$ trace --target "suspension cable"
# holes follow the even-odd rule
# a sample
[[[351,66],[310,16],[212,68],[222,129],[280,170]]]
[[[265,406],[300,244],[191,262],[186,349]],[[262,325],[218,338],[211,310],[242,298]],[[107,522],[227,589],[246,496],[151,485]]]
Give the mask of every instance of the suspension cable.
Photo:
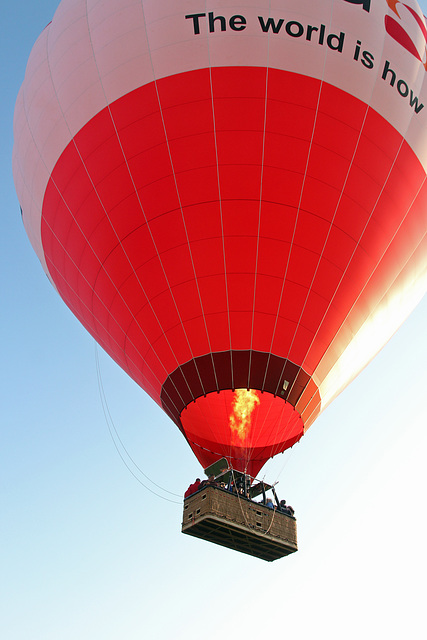
[[[172,500],[158,493],[150,488],[138,477],[125,458],[122,452],[126,455],[127,458],[137,470],[140,474],[160,490],[173,496],[181,498],[181,495],[170,491],[162,487],[148,477],[133,459],[129,453],[120,437],[111,415],[108,405],[103,385],[100,367],[98,350],[96,341],[94,342],[95,348],[95,358],[99,393],[103,411],[108,430],[114,445],[122,461],[128,470],[137,481],[146,489],[158,497],[164,500],[172,503],[181,505],[181,501]]]

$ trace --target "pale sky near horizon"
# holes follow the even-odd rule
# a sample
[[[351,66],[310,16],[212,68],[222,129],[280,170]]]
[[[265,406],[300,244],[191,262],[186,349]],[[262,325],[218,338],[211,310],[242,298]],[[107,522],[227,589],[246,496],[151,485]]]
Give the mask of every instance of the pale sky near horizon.
[[[246,637],[345,640],[378,638],[424,640],[427,634],[425,616],[427,560],[425,507],[427,436],[426,376],[427,348],[427,301],[426,297],[381,353],[320,417],[297,446],[265,465],[266,478],[279,481],[277,492],[294,506],[298,521],[299,553],[271,564],[180,534],[182,503],[179,497],[201,469],[184,439],[159,408],[102,353],[66,307],[47,280],[24,232],[12,178],[11,164],[13,107],[34,40],[53,16],[57,0],[17,0],[3,12],[2,55],[1,253],[1,424],[0,475],[0,637],[9,640],[190,640]],[[126,468],[113,443],[100,401],[96,362],[97,353],[109,412],[121,439],[144,474],[171,494],[155,486],[129,461],[137,480]],[[427,14],[427,0],[419,3]]]

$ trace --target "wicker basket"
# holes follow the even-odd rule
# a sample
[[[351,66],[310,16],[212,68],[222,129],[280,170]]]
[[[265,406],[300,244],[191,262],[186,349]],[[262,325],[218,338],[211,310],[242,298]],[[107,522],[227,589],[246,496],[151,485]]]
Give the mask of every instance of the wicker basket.
[[[274,560],[297,551],[297,541],[296,522],[294,518],[225,490],[212,486],[208,486],[184,500],[182,532],[268,561]]]

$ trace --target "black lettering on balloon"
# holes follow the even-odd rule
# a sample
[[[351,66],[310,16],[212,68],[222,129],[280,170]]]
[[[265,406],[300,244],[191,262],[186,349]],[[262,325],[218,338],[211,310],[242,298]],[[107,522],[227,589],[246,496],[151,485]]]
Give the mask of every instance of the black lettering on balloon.
[[[361,40],[357,40],[353,58],[356,61],[358,61],[360,57],[360,53],[362,57],[360,61],[367,69],[372,69],[374,65],[374,55],[364,49],[361,53]]]
[[[370,11],[370,8],[371,0],[343,0],[346,2],[357,5],[362,5],[363,9],[368,12]]]
[[[268,32],[270,28],[275,34],[279,33],[280,30],[284,22],[284,19],[279,19],[277,23],[277,25],[275,22],[273,18],[268,18],[266,22],[265,22],[263,17],[259,16],[258,17],[260,24],[263,32]]]
[[[198,14],[190,14],[185,16],[185,19],[192,19],[193,21],[193,30],[195,35],[201,34],[200,33],[200,27],[199,18],[204,17],[206,17],[206,13],[200,13]]]
[[[412,89],[410,92],[410,97],[409,101],[412,108],[413,106],[415,111],[418,115],[419,111],[425,106],[422,103],[418,104],[418,97],[414,95]]]
[[[374,58],[373,54],[367,51],[363,51],[362,54],[362,59],[361,61],[364,66],[369,69],[372,69],[374,65]]]
[[[389,73],[390,75],[390,79],[389,77],[390,85],[394,86],[396,79],[396,73],[391,69],[389,61],[387,60],[384,66],[383,72],[382,75],[382,80],[386,80]]]
[[[288,35],[292,36],[293,37],[299,37],[304,34],[304,29],[303,25],[298,22],[294,21],[289,21],[286,25],[285,29]]]
[[[208,12],[208,28],[210,33],[215,32],[217,25],[221,32],[225,31],[227,27],[227,22],[225,17],[220,15],[216,16],[215,17],[214,12]],[[246,19],[244,16],[235,14],[229,20],[229,27],[234,31],[241,31],[246,28]],[[189,14],[185,16],[185,19],[191,19],[193,22],[193,31],[194,35],[199,35],[201,32],[200,18],[206,18],[206,13],[198,13],[196,14]]]
[[[383,70],[382,79],[388,81],[391,87],[394,87],[396,83],[396,89],[400,96],[404,98],[409,97],[409,102],[410,106],[414,108],[415,113],[419,113],[424,107],[423,103],[420,103],[418,98],[409,87],[407,83],[404,80],[400,79],[396,82],[397,77],[396,72],[392,69],[388,60],[386,60]]]
[[[397,83],[397,90],[402,97],[404,97],[408,96],[409,92],[409,88],[407,84],[404,80],[399,80]]]
[[[215,27],[214,23],[218,21],[219,21],[220,25],[221,31],[225,31],[226,29],[226,22],[225,17],[221,16],[218,16],[214,17],[214,13],[213,12],[209,12],[208,16],[209,26],[209,32],[212,33],[215,31]]]
[[[357,42],[354,54],[353,59],[357,61],[359,58],[360,53],[360,49],[361,41],[359,40],[357,40]]]
[[[235,15],[230,18],[229,23],[231,29],[235,31],[241,31],[246,28],[246,19],[244,16],[240,15]]]
[[[341,53],[343,50],[344,39],[345,35],[344,32],[340,32],[340,35],[330,34],[327,37],[327,44],[330,49],[333,50],[339,51]]]
[[[315,26],[308,25],[307,28],[306,40],[309,41],[311,41],[311,37],[313,32],[316,32],[320,29],[317,27],[313,27]]]

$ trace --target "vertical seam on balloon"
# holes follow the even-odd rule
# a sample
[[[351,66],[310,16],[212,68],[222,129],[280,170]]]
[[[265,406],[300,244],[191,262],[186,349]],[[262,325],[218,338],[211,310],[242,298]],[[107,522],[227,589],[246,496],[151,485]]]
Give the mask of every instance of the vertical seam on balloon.
[[[347,265],[346,270],[344,271],[333,297],[335,297],[339,286],[351,261],[369,222],[387,183],[398,156],[402,148],[405,139],[404,134],[401,134],[401,143],[390,168],[389,172],[376,201],[372,209],[370,217],[364,227],[354,250]],[[376,270],[396,235],[398,230],[406,219],[410,212],[410,209],[418,196],[426,180],[426,176],[425,176],[405,215],[402,219],[392,238],[378,261],[376,266],[367,282],[365,284],[357,299],[358,299],[363,292],[372,276]],[[423,79],[421,86],[423,85],[426,80],[426,72],[424,68],[420,68],[419,75],[421,75]],[[416,113],[412,113],[407,125],[406,131],[408,130],[415,114]],[[319,330],[332,301],[332,299],[323,317],[318,329]],[[341,328],[356,302],[356,300],[340,327]],[[370,108],[368,104],[368,109]],[[308,348],[310,349],[312,345]],[[321,360],[319,362],[320,365]]]
[[[256,250],[254,276],[254,287],[253,296],[252,319],[249,356],[248,375],[247,387],[249,390],[250,384],[250,380],[252,361],[253,337],[254,332],[255,308],[257,284],[259,253],[261,218],[262,204],[264,170],[265,152],[266,126],[267,113],[268,97],[269,66],[270,62],[270,31],[268,31],[267,38],[267,59],[265,85],[264,114],[263,128],[262,151],[261,161],[260,184],[259,196],[258,217],[257,239]],[[269,0],[269,9],[268,14],[269,20],[271,15],[271,0]]]
[[[338,335],[355,306],[362,295],[394,240],[403,224],[411,212],[414,203],[426,182],[426,176],[425,176],[417,192],[389,242],[378,260],[376,265],[371,274],[352,305],[337,331],[335,335]],[[371,219],[375,209],[386,185],[395,164],[398,156],[403,146],[404,138],[402,135],[402,140],[386,180],[373,208],[371,215],[365,226],[359,239],[359,241],[352,254],[345,270],[341,278],[334,295],[329,303],[331,304],[337,292],[341,282],[344,277],[359,244]],[[403,270],[402,268],[387,289],[383,294],[376,306],[377,307],[388,294],[394,283],[401,274]],[[412,254],[406,259],[405,266],[406,266],[424,239],[426,234],[425,234],[415,248]],[[364,325],[374,314],[374,309],[364,320],[362,324],[359,328],[357,334]],[[331,346],[330,344],[325,351],[316,368],[320,366],[321,363],[326,356]]]
[[[166,142],[172,171],[174,178],[175,187],[181,212],[182,219],[184,226],[194,274],[199,295],[199,300],[205,325],[206,332],[209,348],[211,344],[207,328],[206,318],[204,312],[198,285],[186,227],[182,208],[181,199],[178,191],[178,187],[170,150],[169,144],[166,133],[166,129],[158,89],[150,47],[148,46],[149,56],[154,80],[154,84]],[[181,322],[182,329],[184,333],[204,395],[206,395],[202,379],[189,341],[176,303],[159,254],[158,253],[159,260],[161,264],[167,284],[179,318]],[[141,0],[141,7],[147,42],[148,45],[149,40],[145,15],[143,0]],[[194,398],[191,388],[186,378],[180,363],[178,363],[181,374],[186,383],[192,397]],[[212,353],[211,358],[217,389],[218,391],[218,383],[215,366]],[[210,422],[208,422],[209,427],[213,435],[215,434]],[[153,237],[153,242],[155,246],[154,239]]]
[[[90,286],[89,282],[72,257],[66,249],[46,219],[44,219],[44,223],[60,246],[84,281]],[[93,320],[96,326],[101,327],[107,333],[106,329],[99,319],[95,317],[93,313],[74,288],[68,283],[66,284],[79,301],[82,307],[86,308]],[[49,256],[44,255],[46,265],[49,271],[49,278],[53,280],[50,269],[54,269],[59,275],[61,279],[65,280],[63,274],[60,273],[58,269]],[[74,219],[73,215],[53,177],[51,175],[50,180],[70,214]],[[80,310],[79,312],[75,305],[68,305],[74,315],[78,318],[84,317]],[[148,364],[147,369],[151,372],[154,379],[159,383],[159,387],[161,387],[161,382]],[[114,317],[110,314],[110,318],[115,322],[124,335],[126,334]],[[108,313],[108,308],[96,292],[96,296]],[[129,340],[130,344],[134,347],[136,352],[142,357],[141,353],[133,342]],[[147,386],[151,386],[155,392],[155,390],[153,386],[141,371],[141,374],[147,382]],[[94,255],[101,267],[103,266],[95,252],[91,249]],[[129,356],[128,360],[139,370],[136,364]],[[116,339],[110,335],[109,338],[119,346]],[[80,228],[76,221],[77,227],[84,237],[85,237]],[[48,267],[48,262],[51,266],[51,268]],[[80,321],[84,325],[83,319]],[[34,143],[35,143],[34,137],[32,135]],[[106,344],[104,340],[101,341]],[[29,131],[31,132],[30,126]]]
[[[269,68],[270,60],[270,30],[267,39],[267,60],[265,86],[264,114],[262,152],[261,164],[260,187],[259,198],[258,219],[257,240],[255,266],[254,281],[253,306],[252,313],[251,339],[249,355],[248,378],[247,386],[249,390],[252,361],[253,338],[255,317],[255,308],[257,281],[258,272],[259,252],[261,218],[263,186],[264,171],[265,151],[266,127],[267,114],[268,96]],[[257,438],[251,440],[252,447],[250,447],[251,451],[255,449],[261,434],[261,430],[264,429],[268,414],[271,409],[271,405],[261,427]],[[269,354],[266,365],[263,386],[265,383],[265,378],[268,367],[271,354]],[[269,2],[269,11],[268,16],[271,17],[271,0]],[[276,429],[276,436],[279,430],[279,420]]]
[[[116,291],[129,312],[135,319],[136,323],[140,329],[143,336],[147,339],[144,332],[115,284],[106,270],[104,265],[93,249],[74,216],[57,185],[51,175],[50,177],[62,200],[67,208],[77,227],[85,240],[88,246],[104,271]],[[64,122],[66,125],[71,137],[71,131],[63,111],[61,103],[60,103],[50,68],[50,62],[48,53],[50,29],[46,39],[46,47],[47,51],[46,60],[50,73],[49,73],[52,85]],[[99,195],[96,190],[87,168],[79,151],[74,137],[72,137],[72,141],[77,152],[80,158],[90,181],[93,186],[101,206],[106,214],[108,220],[109,219],[104,206],[103,205]],[[153,352],[166,374],[168,373],[159,357],[153,348]],[[80,269],[76,266],[79,273],[84,277]],[[123,351],[123,355],[127,360],[127,354]],[[86,2],[86,18],[87,16],[87,0]],[[117,234],[114,230],[113,226],[111,225],[116,236],[118,238]],[[135,347],[136,351],[139,352]]]
[[[151,66],[153,74],[155,90],[167,148],[176,192],[181,213],[181,217],[184,228],[194,276],[207,337],[209,348],[211,353],[211,347],[209,335],[198,283],[186,225],[174,167],[162,109],[154,68],[150,46],[148,48]],[[174,296],[155,242],[150,229],[150,234],[158,256],[169,290],[172,299],[178,316],[181,323],[182,330],[185,336],[190,353],[204,394],[205,394],[204,386],[191,345],[189,340]],[[141,2],[141,7],[147,43],[149,42],[143,2]],[[179,367],[189,389],[191,395],[193,395],[191,388],[186,379],[180,363],[178,363]],[[212,363],[216,382],[218,388],[217,377],[212,355],[211,356]],[[115,127],[120,146],[122,149],[121,142],[116,127]],[[141,207],[149,229],[149,226],[141,202]],[[122,148],[123,156],[125,157],[124,152]],[[131,176],[130,168],[128,169]]]
[[[388,293],[392,288],[394,284],[401,274],[403,270],[401,270],[385,292],[381,298],[378,302],[379,305],[384,298],[388,295]],[[310,414],[307,419],[307,423],[311,418],[312,416],[316,417],[316,412],[318,408],[322,403],[322,397],[313,408]],[[414,254],[418,249],[421,246],[422,242],[426,236],[426,233],[424,235],[411,255],[406,261],[405,266],[407,265]],[[325,406],[328,406],[332,401],[343,389],[342,385],[337,392],[335,392],[331,398]],[[426,181],[426,178],[424,178],[423,182],[417,194],[411,204],[411,207],[418,195]],[[363,324],[372,316],[376,313],[374,309],[365,319]],[[356,305],[357,301],[362,294],[364,289],[365,289],[366,285],[365,286],[360,293],[360,294],[353,304],[352,308]],[[319,366],[321,362],[326,355],[329,349],[329,346],[323,355],[317,366]],[[345,321],[350,313],[351,313],[351,309],[341,325],[340,328],[344,325]],[[313,395],[307,403],[306,406],[307,408],[310,402],[314,396]],[[375,269],[377,268],[384,255],[383,254]],[[323,411],[325,407],[322,407],[321,410]],[[364,326],[362,324],[359,330]],[[391,241],[388,246],[389,247],[392,241]],[[371,273],[374,274],[375,270]],[[371,278],[366,282],[368,283]],[[354,374],[358,376],[358,373]],[[402,219],[402,224],[404,221]],[[323,379],[325,380],[327,376]],[[397,230],[395,235],[397,234]],[[319,389],[320,391],[320,384]]]
[[[376,266],[368,280],[356,299],[340,326],[336,334],[337,335],[342,328],[346,321],[366,287],[368,283],[376,271],[385,254],[395,237],[401,225],[405,220],[410,211],[409,211],[419,194],[427,178],[425,177],[405,216],[402,220],[399,226],[389,244],[378,261]],[[387,295],[395,281],[401,274],[403,270],[401,270],[397,275],[393,282],[377,303],[376,308],[380,305],[382,301]],[[325,350],[317,365],[313,375],[315,374],[322,361],[326,357],[331,345],[329,345]],[[333,398],[337,396],[345,387],[341,386],[338,391],[335,392],[324,407],[320,407],[322,412],[325,407],[329,405]],[[373,310],[365,319],[358,331],[359,332],[362,327],[374,314]],[[310,416],[310,418],[322,402],[321,396],[320,399],[315,406]],[[319,390],[320,392],[320,387],[326,379],[332,369],[328,372],[324,377],[321,383],[319,383]],[[421,241],[406,262],[405,267],[412,256],[421,244]],[[347,344],[346,349],[350,346],[352,340]],[[307,403],[307,407],[309,404],[311,399]],[[358,375],[359,371],[354,375]],[[323,321],[325,316],[324,316],[322,320]]]
[[[196,272],[186,223],[185,224],[185,219],[174,166],[168,138],[159,94],[156,80],[154,80],[155,89],[159,107],[168,153],[173,175],[174,182],[182,219],[189,253],[194,277],[196,287],[205,328],[208,345],[215,378],[216,385],[218,391],[218,383],[215,366],[212,354],[211,342],[208,331],[206,319],[201,296]],[[203,382],[198,369],[196,359],[194,356],[190,347],[193,359],[198,375],[203,390],[205,393]],[[184,326],[181,319],[183,331],[185,332]]]
[[[288,255],[280,293],[276,317],[273,329],[270,347],[270,354],[272,351],[280,312],[287,275],[291,259],[292,252],[294,245],[294,241],[298,224],[302,201],[313,144],[317,124],[320,102],[323,88],[328,52],[326,47],[323,63],[322,76],[319,81],[319,88],[316,107],[311,136],[303,178],[300,193],[292,236],[290,243]],[[289,361],[289,358],[291,346],[290,346],[279,377],[276,388],[276,393],[278,392],[279,386],[285,370],[286,365]],[[332,2],[329,22],[329,26],[332,22],[333,8],[333,2]],[[263,383],[264,388],[269,362],[268,362]],[[301,369],[301,366],[293,382],[293,386]],[[296,332],[299,327],[297,324]]]
[[[146,217],[145,212],[130,169],[112,113],[110,105],[107,99],[101,76],[99,70],[93,45],[89,25],[88,4],[88,0],[86,0],[86,16],[88,28],[88,33],[93,55],[93,59],[98,75],[98,79],[104,95],[106,105],[127,170],[134,189],[136,197],[148,229],[167,283],[179,318],[181,320],[179,312],[169,284],[163,264]],[[88,176],[93,185],[98,198],[112,229],[125,256],[145,297],[166,341],[171,352],[179,368],[180,364],[177,358],[164,329],[150,301],[130,259],[119,237],[105,208],[87,169],[75,142],[76,149],[80,156]],[[135,322],[143,335],[144,333],[140,324],[135,317]],[[183,373],[184,379],[191,394],[191,388]],[[191,354],[191,350],[186,333],[184,333]],[[141,4],[142,11],[145,12]],[[123,351],[126,357],[125,349]],[[160,359],[156,354],[157,358]]]
[[[346,174],[342,185],[341,190],[333,215],[329,224],[329,228],[320,253],[318,259],[317,264],[312,277],[297,323],[297,327],[295,330],[289,349],[291,350],[293,345],[309,298],[313,287],[314,281],[317,275],[333,226],[343,195],[354,161],[359,145],[369,109],[367,106],[365,112],[360,130]],[[308,353],[315,339],[316,333],[309,347],[308,348],[303,361],[299,367],[299,372],[303,369]],[[289,392],[291,392],[295,384],[297,378],[296,376]]]
[[[306,178],[311,155],[311,151],[317,122],[318,112],[323,85],[323,79],[325,72],[327,52],[326,50],[323,65],[322,77],[319,82],[319,88],[315,113],[312,130],[304,173],[302,181],[292,236],[290,241],[289,250],[285,267],[275,320],[270,346],[268,360],[263,382],[263,391],[265,385],[267,373],[269,365],[278,322],[287,275],[291,258],[292,250],[297,227]],[[276,390],[276,394],[285,369],[286,365],[289,360],[289,350],[279,376]]]
[[[364,227],[357,243],[350,258],[346,268],[343,273],[327,308],[313,340],[307,352],[307,356],[313,344],[316,336],[323,322],[341,283],[364,234],[386,185],[403,145],[404,137],[402,136],[401,142],[383,186],[372,209],[371,214]],[[338,335],[367,286],[380,264],[402,225],[410,213],[412,207],[426,181],[425,176],[418,190],[400,223],[378,261],[370,276],[356,298],[337,331],[335,335]],[[379,304],[387,295],[395,281],[403,271],[401,270],[389,287],[384,293],[378,303]],[[332,345],[329,345],[316,366],[315,372],[327,354]],[[373,310],[365,319],[358,331],[374,313]],[[417,250],[421,243],[420,241],[413,253]],[[405,266],[409,261],[413,254],[405,262]],[[315,408],[318,407],[322,399],[320,399]],[[351,344],[350,340],[346,348]]]
[[[94,317],[93,313],[85,302],[80,297],[73,287],[68,282],[67,285],[72,292],[80,302],[87,310],[98,326],[102,328],[112,342],[116,343],[120,349],[120,346],[116,339],[112,337],[102,323]],[[67,251],[47,221],[44,222],[61,247],[88,285],[91,286],[90,283],[79,269],[71,256]],[[85,325],[84,316],[74,305],[67,305],[83,326]],[[136,363],[129,357],[128,359],[141,374],[144,377],[146,386],[151,387],[154,393],[158,395],[152,383],[140,370]],[[60,278],[64,280],[64,277],[53,262],[48,256],[47,261],[51,264],[53,269],[57,272]],[[151,372],[153,377],[158,383],[161,389],[161,382],[157,376],[147,364],[147,369]],[[98,294],[95,294],[100,302],[108,313],[108,309]],[[125,336],[125,333],[114,317],[110,316],[117,325],[117,326]],[[136,352],[141,355],[136,346],[130,341]],[[107,345],[107,343],[104,339],[100,339],[103,345]],[[107,346],[101,347],[108,352]]]
[[[401,133],[401,142],[386,179],[376,200],[373,206],[369,217],[364,227],[354,248],[346,267],[341,276],[334,293],[330,300],[327,308],[319,324],[305,355],[301,367],[302,369],[323,323],[341,284],[363,236],[387,183],[403,144],[404,137]],[[330,226],[316,269],[316,273],[313,277],[310,290],[313,284],[315,276],[319,267],[321,258],[323,254],[336,216],[351,169],[352,169],[355,157],[363,132],[368,114],[371,108],[370,105],[379,75],[380,71],[378,68],[375,80],[372,84],[372,89],[370,98],[367,104],[365,113],[357,141],[340,195]],[[341,324],[336,334],[337,335],[345,323],[360,296],[361,296],[367,285],[366,283]],[[315,371],[317,369],[329,350],[331,345],[329,345],[317,364]],[[371,275],[367,282],[368,282],[378,267],[388,248],[383,253]],[[407,126],[408,129],[415,113],[412,113]],[[424,74],[422,85],[425,80],[425,69],[423,68],[419,73]],[[323,403],[321,397],[314,410]],[[408,214],[408,210],[401,222],[401,225]],[[384,48],[386,36],[385,35],[382,43]],[[308,293],[304,306],[307,305]],[[311,399],[308,400],[307,406]],[[302,312],[299,320],[301,320]]]
[[[181,212],[182,219],[184,226],[193,269],[193,272],[196,282],[206,333],[210,350],[211,350],[211,343],[207,327],[206,317],[205,316],[195,270],[193,258],[191,251],[187,230],[185,223],[179,191],[168,140],[166,133],[166,128],[163,114],[154,70],[154,66],[151,54],[151,49],[148,47],[151,65],[159,108],[162,120],[162,124],[168,151],[172,172],[173,172],[175,187]],[[186,337],[189,348],[204,395],[206,394],[203,382],[192,350],[185,331],[183,324],[181,320],[183,331]],[[213,368],[217,390],[219,393],[219,388],[214,359],[211,351],[211,360]],[[141,5],[147,41],[149,42],[143,2],[141,0]],[[208,421],[208,425],[214,439],[215,434],[210,421]],[[182,375],[186,382],[187,386],[189,386],[183,370],[179,364]],[[170,292],[176,306],[171,288]],[[190,387],[190,393],[194,399],[193,394]],[[177,306],[176,307],[179,318],[180,316]],[[187,435],[184,436],[188,439]]]
[[[223,213],[220,174],[219,168],[218,147],[216,125],[215,103],[214,99],[211,54],[208,30],[206,32],[206,38],[209,67],[209,78],[211,98],[212,117],[216,167],[218,195],[218,201],[220,217],[221,233],[223,256],[225,293],[226,297],[228,326],[231,380],[231,387],[234,391],[234,380],[233,357],[231,331],[230,310],[226,260],[226,256],[224,230]],[[232,449],[231,441],[230,440],[229,451],[229,458],[231,457]],[[207,13],[207,0],[205,0],[205,13]]]
[[[335,209],[334,213],[330,222],[328,232],[326,237],[309,287],[306,296],[302,309],[300,313],[289,349],[289,352],[291,350],[297,335],[299,326],[311,293],[314,282],[329,238],[332,231],[334,221],[336,217],[343,195],[345,187],[348,181],[355,157],[362,135],[369,109],[369,102],[364,113],[363,120],[355,146],[341,190]],[[310,350],[317,334],[322,320],[314,336],[310,345],[306,351],[303,361],[299,367],[297,376],[295,377],[290,390],[289,393],[292,391],[299,373],[303,368]],[[375,83],[372,84],[371,99],[374,91]],[[332,22],[333,4],[332,2],[331,20]],[[326,67],[326,57],[328,53],[326,50],[325,65]],[[377,74],[378,77],[379,70]]]
[[[306,178],[311,155],[311,151],[313,143],[317,122],[326,66],[328,52],[326,48],[323,66],[322,78],[320,82],[316,111],[312,132],[303,181],[301,188],[295,223],[289,251],[279,302],[270,350],[271,351],[276,330],[286,278],[290,262],[295,235],[299,217]],[[310,286],[307,292],[305,302],[295,329],[293,337],[289,347],[288,354],[283,365],[276,389],[277,394],[278,388],[284,372],[286,365],[289,360],[289,354],[294,343],[295,339],[304,310],[307,303],[317,270],[320,263],[320,258]],[[297,380],[299,373],[303,369],[303,365],[298,366],[298,372],[294,378],[293,382],[289,391],[290,394]],[[330,20],[330,24],[332,20],[333,6],[332,5]],[[328,234],[328,238],[332,227],[332,222]]]
[[[372,85],[371,97],[365,111],[363,121],[348,169],[334,213],[330,223],[329,229],[311,282],[306,297],[292,340],[290,347],[291,349],[297,334],[300,323],[312,289],[315,277],[318,271],[323,254],[325,250],[328,239],[332,230],[333,225],[343,194],[346,185],[352,168],[354,160],[362,135],[363,130],[369,110],[369,104],[373,94],[379,73],[379,69],[376,78]],[[320,322],[309,346],[306,351],[304,358],[299,368],[298,374],[303,368],[309,353],[315,341],[317,335],[329,309],[332,301],[331,300]],[[344,272],[336,288],[333,298],[336,294],[344,276]],[[315,411],[321,402],[321,397],[310,415]],[[360,238],[352,254],[353,256],[360,242]],[[298,373],[292,385],[291,391],[296,381]],[[305,407],[311,402],[313,395],[308,401]],[[323,355],[316,367],[317,368],[324,356]],[[370,218],[372,216],[373,210],[372,210]],[[362,236],[365,231],[363,229]],[[369,220],[365,223],[368,224]]]
[[[321,79],[319,89],[317,100],[316,109],[309,148],[300,193],[292,236],[290,242],[289,252],[287,258],[286,265],[282,281],[282,285],[272,335],[269,351],[269,356],[263,383],[263,390],[264,390],[266,378],[274,340],[278,322],[285,284],[291,256],[293,244],[295,236],[304,188],[310,158],[317,118],[318,110],[323,83]],[[282,375],[289,357],[286,357],[282,371]],[[280,376],[278,385],[280,383],[281,375]]]
[[[213,92],[213,83],[212,72],[211,55],[209,43],[209,36],[207,31],[206,35],[209,66],[209,78],[210,86],[214,141],[216,165],[218,194],[218,200],[220,216],[221,232],[223,254],[224,274],[225,291],[227,306],[227,313],[229,336],[231,370],[232,387],[234,390],[234,376],[233,365],[232,344],[231,332],[230,311],[227,273],[225,243],[224,230],[222,201],[220,177],[218,153],[217,135],[216,128],[215,104]],[[205,13],[207,10],[207,1],[205,0]]]

